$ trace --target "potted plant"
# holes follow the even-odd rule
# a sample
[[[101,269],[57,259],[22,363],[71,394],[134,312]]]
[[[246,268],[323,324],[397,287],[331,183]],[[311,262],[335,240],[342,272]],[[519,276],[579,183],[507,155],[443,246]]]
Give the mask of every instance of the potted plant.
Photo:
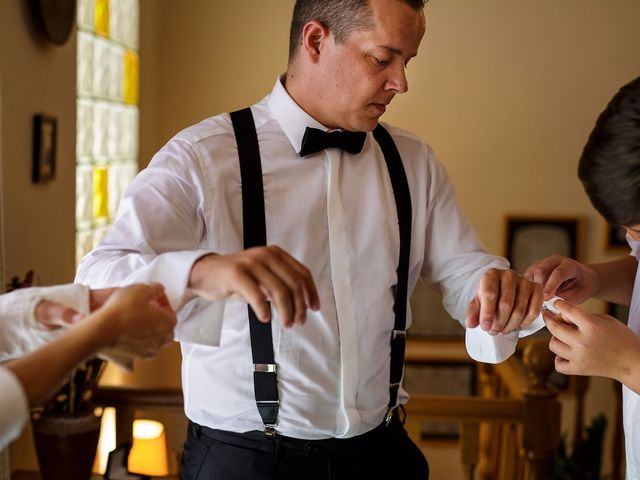
[[[87,480],[90,476],[99,437],[101,420],[95,413],[92,397],[105,362],[94,357],[78,367],[71,375],[69,379],[52,399],[41,407],[32,411],[32,426],[36,453],[43,479]]]
[[[586,434],[583,439],[574,443],[571,453],[569,454],[565,435],[562,439],[561,444],[553,459],[552,470],[552,480],[571,480],[575,479],[594,480],[600,479],[604,436],[606,427],[606,417],[601,414],[593,419],[590,426],[586,429]]]

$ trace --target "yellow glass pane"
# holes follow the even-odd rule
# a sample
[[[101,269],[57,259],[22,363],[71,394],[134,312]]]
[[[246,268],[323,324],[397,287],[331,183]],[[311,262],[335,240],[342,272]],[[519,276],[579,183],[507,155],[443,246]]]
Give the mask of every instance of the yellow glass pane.
[[[139,59],[138,54],[134,51],[127,49],[124,55],[124,66],[123,89],[124,102],[131,105],[137,105],[138,101],[139,66]]]
[[[106,218],[109,216],[108,179],[108,171],[107,167],[96,167],[93,172],[93,213],[94,221],[102,218]]]
[[[95,30],[97,34],[107,37],[109,36],[109,25],[110,21],[109,10],[109,0],[95,0]]]

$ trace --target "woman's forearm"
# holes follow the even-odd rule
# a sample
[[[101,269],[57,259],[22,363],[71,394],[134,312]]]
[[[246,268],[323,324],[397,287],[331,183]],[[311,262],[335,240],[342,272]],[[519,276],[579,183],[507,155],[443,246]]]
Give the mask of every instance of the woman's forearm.
[[[14,373],[21,383],[31,406],[36,406],[45,400],[64,382],[65,378],[72,370],[107,344],[107,336],[99,330],[103,319],[99,311],[90,316],[84,321],[63,333],[53,340],[31,354],[8,363],[6,367]]]

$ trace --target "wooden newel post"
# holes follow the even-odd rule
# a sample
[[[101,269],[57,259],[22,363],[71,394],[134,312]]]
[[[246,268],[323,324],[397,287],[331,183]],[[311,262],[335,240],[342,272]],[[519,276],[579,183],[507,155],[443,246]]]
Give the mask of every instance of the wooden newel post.
[[[554,355],[548,348],[548,341],[540,339],[531,341],[524,350],[523,359],[529,375],[529,383],[524,392],[523,447],[523,453],[529,464],[530,471],[529,480],[548,480],[551,475],[551,467],[552,459],[560,443],[560,425],[561,405],[557,398],[557,392],[549,384],[549,377],[554,369]]]

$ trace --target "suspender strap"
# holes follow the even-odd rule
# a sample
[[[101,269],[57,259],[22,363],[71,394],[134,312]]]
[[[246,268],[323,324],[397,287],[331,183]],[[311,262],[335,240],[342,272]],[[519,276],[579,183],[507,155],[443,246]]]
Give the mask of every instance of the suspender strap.
[[[230,114],[236,138],[241,172],[243,219],[243,240],[245,249],[267,245],[263,184],[260,153],[255,125],[250,107]],[[277,386],[277,369],[274,358],[271,323],[263,323],[258,320],[252,308],[248,305],[248,312],[253,362],[254,388],[257,407],[265,427],[265,434],[270,437],[275,435],[279,405]]]
[[[412,219],[412,209],[410,192],[403,164],[396,146],[390,134],[383,126],[379,123],[373,133],[383,152],[391,181],[395,199],[399,225],[400,241],[399,263],[397,269],[397,281],[394,308],[395,320],[391,338],[390,391],[390,397],[386,422],[390,421],[392,412],[396,405],[398,393],[403,373],[406,338],[406,322],[408,298],[408,285]]]
[[[382,149],[393,189],[397,212],[400,236],[400,247],[394,308],[394,326],[391,337],[390,396],[388,407],[387,422],[391,419],[392,412],[396,405],[398,393],[403,371],[406,337],[405,333],[408,298],[408,284],[412,215],[411,197],[404,167],[395,143],[386,129],[379,124],[373,132],[374,137]],[[241,171],[243,218],[243,240],[245,249],[266,245],[266,227],[261,163],[259,147],[255,125],[250,107],[230,114],[236,138]],[[249,305],[248,310],[252,353],[254,365],[254,388],[257,407],[265,427],[265,434],[274,438],[279,406],[277,386],[277,368],[274,357],[271,324],[259,322],[253,310]]]

